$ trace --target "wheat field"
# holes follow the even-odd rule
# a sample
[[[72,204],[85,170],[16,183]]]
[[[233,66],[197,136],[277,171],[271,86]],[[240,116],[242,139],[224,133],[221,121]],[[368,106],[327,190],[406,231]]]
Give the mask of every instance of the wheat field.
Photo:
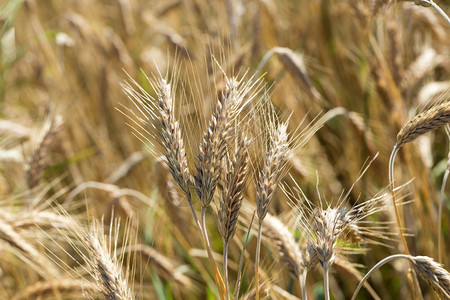
[[[450,299],[450,188],[447,183],[450,167],[450,2],[446,0],[382,1],[278,0],[166,0],[71,1],[0,0],[0,299]]]

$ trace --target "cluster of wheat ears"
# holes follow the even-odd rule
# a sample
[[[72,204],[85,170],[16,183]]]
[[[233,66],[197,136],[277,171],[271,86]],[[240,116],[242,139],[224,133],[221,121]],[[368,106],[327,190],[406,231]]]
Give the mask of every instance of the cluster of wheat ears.
[[[422,111],[405,122],[407,98],[419,98],[416,88],[432,69],[441,79],[448,75],[448,31],[450,20],[444,11],[432,0],[407,1],[413,12],[432,28],[432,37],[441,41],[439,54],[429,47],[406,67],[408,45],[400,45],[399,27],[391,24],[386,30],[385,44],[358,36],[368,44],[361,54],[350,45],[343,54],[330,34],[328,1],[320,1],[324,41],[324,65],[335,71],[324,70],[323,80],[310,76],[304,56],[286,47],[273,47],[247,68],[244,63],[259,46],[257,38],[237,53],[215,52],[212,38],[205,61],[208,82],[201,78],[188,44],[174,29],[159,23],[157,19],[185,4],[199,24],[209,11],[197,1],[174,1],[137,18],[125,1],[118,1],[126,36],[132,45],[137,19],[151,26],[175,48],[172,66],[168,60],[155,63],[161,53],[153,49],[152,76],[132,70],[132,57],[121,37],[108,27],[103,33],[112,44],[97,40],[95,30],[75,12],[67,14],[68,23],[82,42],[91,39],[93,58],[82,50],[74,55],[83,62],[98,58],[104,86],[124,75],[111,76],[106,62],[114,56],[130,74],[119,87],[126,97],[111,114],[104,102],[95,107],[87,102],[80,118],[61,116],[61,109],[46,107],[47,121],[35,142],[28,127],[9,120],[0,120],[0,170],[8,175],[0,176],[0,191],[5,192],[20,176],[10,164],[26,165],[23,183],[0,203],[0,299],[197,299],[323,299],[365,298],[382,299],[393,290],[416,299],[433,298],[450,299],[450,273],[443,267],[448,260],[448,219],[445,190],[450,170],[450,155],[439,179],[440,191],[435,191],[430,182],[431,164],[415,162],[414,155],[430,157],[432,143],[424,140],[437,128],[442,141],[450,137],[450,113],[449,82],[441,80],[432,88],[438,99],[431,102],[426,91],[420,94],[427,102]],[[36,35],[42,38],[40,14],[35,1],[12,1],[0,9],[0,20],[5,19],[0,45],[5,73],[1,72],[1,87],[9,86],[8,74],[29,74],[43,77],[40,60],[27,57],[26,64],[13,68],[20,51],[8,62],[15,28],[12,24],[20,6],[24,6]],[[378,124],[369,124],[370,119],[345,108],[345,99],[353,97],[353,92],[370,99],[368,94],[346,68],[344,62],[357,65],[372,82],[378,103],[373,111],[364,105],[364,113],[380,116]],[[119,146],[121,153],[137,138],[147,149],[128,156],[117,169],[99,181],[101,170],[83,179],[83,169],[107,167],[110,153],[99,146],[87,146],[75,153],[76,139],[85,145]],[[54,74],[63,75],[69,55],[66,51],[77,42],[69,36],[58,34],[55,39],[59,48],[55,52],[38,38],[39,53],[54,64]],[[362,28],[368,28],[368,16],[392,9],[396,1],[372,1],[348,5]],[[238,49],[238,1],[227,0],[225,4],[230,46]],[[397,140],[386,147],[391,154],[380,164],[377,146],[383,147],[383,135],[374,138],[371,127],[388,127],[397,133]],[[95,89],[97,83],[67,70],[70,78],[89,90]],[[270,1],[248,1],[257,3],[267,16],[276,19],[276,5]],[[278,87],[275,82],[287,72],[300,89],[302,101],[298,101],[291,81]],[[274,89],[268,86],[271,70],[269,62],[273,56],[278,58],[281,72],[273,78]],[[321,133],[327,126],[338,128],[344,125],[333,123],[338,116],[344,117],[351,132],[343,128],[335,137],[332,130]],[[352,163],[359,150],[349,150],[358,136],[366,163]],[[62,163],[49,166],[55,147],[67,156]],[[105,125],[86,124],[91,114],[105,114]],[[327,71],[345,86],[340,90],[328,87]],[[415,199],[419,195],[428,201],[437,195],[437,215],[431,204]],[[142,186],[128,189],[126,181],[139,167],[142,171],[128,184]],[[424,150],[410,147],[416,139],[430,146]],[[275,36],[254,25],[254,35]],[[413,234],[423,229],[425,238],[422,246]],[[419,178],[402,183],[399,176],[405,173]],[[386,283],[395,278],[402,287],[386,287]],[[99,202],[91,201],[90,190],[98,191]],[[63,94],[71,90],[71,80],[61,86]],[[20,92],[20,75],[14,75],[14,85]],[[100,88],[100,98],[108,98],[108,88]],[[401,158],[402,170],[394,169],[397,155]],[[45,79],[40,79],[34,84],[45,91]],[[81,134],[67,126],[68,121],[79,126]],[[12,94],[0,88],[1,100]],[[95,164],[79,162],[96,156]],[[411,229],[415,217],[420,229]],[[281,21],[274,31],[288,26]],[[373,58],[359,65],[365,55]],[[336,278],[335,273],[345,274],[346,279]],[[318,160],[310,168],[303,163]],[[381,273],[387,263],[392,270]],[[365,180],[373,167],[375,175]],[[373,248],[381,253],[371,258]],[[255,21],[262,22],[258,11]],[[362,276],[359,267],[367,268]],[[417,33],[416,39],[427,40]]]

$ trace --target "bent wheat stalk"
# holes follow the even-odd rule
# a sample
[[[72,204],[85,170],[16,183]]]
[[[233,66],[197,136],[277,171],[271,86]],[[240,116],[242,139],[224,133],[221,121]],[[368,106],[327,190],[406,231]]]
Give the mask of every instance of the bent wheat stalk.
[[[389,182],[396,221],[403,247],[406,254],[409,255],[410,253],[406,240],[404,236],[396,203],[394,180],[394,163],[396,155],[401,146],[405,144],[413,141],[422,135],[434,129],[441,127],[450,121],[450,101],[446,100],[411,119],[399,132],[397,136],[397,141],[391,153],[389,161]],[[412,285],[416,287],[416,291],[421,291],[417,279],[417,277],[414,272],[412,276],[413,281]]]
[[[396,254],[385,258],[376,264],[363,278],[358,285],[353,294],[351,300],[355,299],[359,291],[364,283],[372,273],[388,262],[399,258],[403,259],[407,259],[410,263],[415,272],[419,274],[422,278],[430,284],[439,296],[443,299],[450,299],[450,273],[443,268],[439,263],[435,262],[432,258],[424,256],[414,256],[402,254]]]
[[[396,203],[394,180],[394,163],[396,155],[401,146],[405,144],[413,141],[427,132],[440,127],[444,125],[450,121],[450,101],[448,100],[440,104],[435,106],[411,119],[399,132],[397,136],[397,142],[391,153],[389,161],[389,182],[397,225],[402,243],[406,254],[409,254],[409,250],[404,236]]]

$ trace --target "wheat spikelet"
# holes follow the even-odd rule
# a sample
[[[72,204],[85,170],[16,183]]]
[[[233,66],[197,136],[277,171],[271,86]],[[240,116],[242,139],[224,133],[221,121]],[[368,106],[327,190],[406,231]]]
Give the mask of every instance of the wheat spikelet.
[[[168,165],[175,180],[185,194],[189,194],[190,176],[185,150],[178,121],[175,120],[172,97],[171,94],[171,87],[165,79],[161,79],[159,89],[157,105],[159,106],[161,131],[158,131],[160,135],[162,145],[164,149]]]
[[[397,136],[397,146],[400,147],[405,144],[415,140],[419,136],[429,131],[440,127],[444,125],[450,121],[450,101],[447,100],[442,103],[433,107],[426,111],[418,115],[409,121],[400,131]]]
[[[124,278],[115,257],[112,257],[107,248],[103,239],[97,237],[95,232],[94,234],[88,234],[86,238],[86,244],[92,259],[92,263],[95,268],[95,276],[101,292],[107,300],[119,300],[134,299],[128,286],[127,282]]]
[[[225,244],[232,238],[236,230],[238,217],[244,194],[246,180],[246,176],[248,171],[248,158],[250,141],[245,136],[238,145],[231,168],[226,175],[222,195],[222,201],[220,202],[219,219],[219,230]]]
[[[425,280],[430,284],[441,298],[442,299],[450,299],[450,273],[443,268],[442,265],[436,262],[432,258],[425,256],[416,256],[411,258],[412,266],[415,271]]]
[[[218,103],[214,114],[205,134],[201,145],[196,168],[195,183],[197,195],[204,207],[209,205],[214,195],[215,189],[221,173],[222,165],[222,159],[226,152],[226,144],[229,137],[231,126],[230,122],[236,111],[236,106],[240,98],[237,91],[238,83],[234,78],[227,82],[224,95]]]
[[[263,233],[267,238],[268,242],[275,244],[281,257],[282,261],[287,268],[290,274],[296,279],[300,277],[304,263],[302,254],[298,245],[294,237],[289,230],[282,221],[275,217],[269,214],[267,214],[264,220],[263,225],[265,229]]]
[[[31,158],[27,172],[26,176],[26,180],[27,184],[30,189],[34,188],[39,182],[41,178],[43,170],[45,166],[45,160],[47,156],[50,146],[55,136],[62,124],[62,119],[59,115],[52,120],[48,129],[38,146],[34,151]]]
[[[29,286],[12,298],[14,300],[42,299],[48,299],[55,297],[55,299],[60,299],[55,296],[65,296],[64,299],[69,299],[65,297],[77,296],[77,299],[81,297],[86,294],[92,294],[98,292],[97,286],[92,284],[87,283],[80,280],[66,279],[61,280],[56,280],[49,282],[38,282],[30,286]]]
[[[287,140],[288,136],[286,132],[287,124],[282,124],[278,126],[272,138],[270,144],[270,148],[266,156],[263,169],[260,173],[259,179],[257,185],[257,193],[256,197],[257,207],[257,214],[261,221],[264,218],[268,211],[269,205],[272,199],[273,193],[275,190],[279,180],[279,175],[282,169],[288,154],[288,142]]]

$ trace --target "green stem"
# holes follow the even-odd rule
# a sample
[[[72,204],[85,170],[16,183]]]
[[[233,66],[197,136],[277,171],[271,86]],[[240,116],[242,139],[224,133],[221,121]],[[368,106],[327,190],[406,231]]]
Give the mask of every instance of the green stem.
[[[329,267],[327,263],[324,263],[323,267],[324,277],[324,286],[325,300],[329,300],[330,299],[329,288]]]
[[[445,188],[448,178],[450,172],[449,168],[447,168],[444,175],[440,193],[439,207],[438,216],[438,228],[437,226],[438,232],[438,258],[440,263],[442,261],[441,244],[441,238],[442,232],[441,233],[442,220],[442,208],[444,197],[444,192]]]
[[[257,244],[256,250],[255,267],[255,281],[256,285],[255,289],[256,293],[255,298],[257,300],[259,300],[259,271],[260,251],[261,242],[262,224],[263,222],[260,218],[259,223],[258,231]]]
[[[306,285],[307,272],[307,268],[305,268],[302,273],[301,278],[301,286],[302,296],[302,300],[307,300]]]
[[[228,273],[227,260],[228,254],[228,241],[224,241],[223,256],[223,266],[224,272],[225,290],[225,295],[226,299],[229,299],[229,292]]]
[[[389,162],[389,183],[392,197],[392,201],[394,209],[397,225],[399,232],[400,237],[404,248],[405,253],[409,255],[409,251],[403,232],[397,207],[396,202],[394,186],[394,164],[395,158],[399,148],[400,147],[396,144],[391,154]]]

